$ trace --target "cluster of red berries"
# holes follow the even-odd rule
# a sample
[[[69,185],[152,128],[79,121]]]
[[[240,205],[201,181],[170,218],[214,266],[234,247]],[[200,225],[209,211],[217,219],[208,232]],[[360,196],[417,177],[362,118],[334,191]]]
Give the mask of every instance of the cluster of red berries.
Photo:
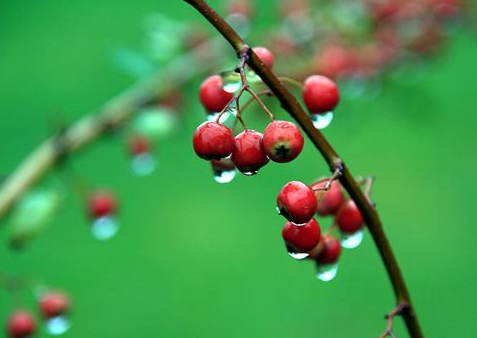
[[[288,220],[283,228],[282,235],[287,249],[291,256],[298,259],[309,258],[314,259],[319,269],[324,266],[336,264],[341,252],[340,241],[331,235],[331,231],[323,236],[319,224],[315,218],[315,214],[322,216],[334,216],[334,222],[344,238],[354,235],[363,230],[364,222],[360,212],[352,200],[346,198],[338,181],[331,181],[327,179],[322,179],[310,186],[298,181],[293,181],[286,184],[278,194],[277,203],[277,211]]]
[[[45,294],[40,298],[38,306],[39,306],[39,310],[43,318],[46,322],[62,317],[66,316],[69,314],[71,307],[69,297],[62,292],[57,291],[53,291]],[[32,336],[37,330],[37,325],[34,316],[29,311],[23,310],[16,310],[9,318],[6,324],[6,330],[8,338],[24,338]],[[57,334],[60,332],[53,332]]]
[[[303,148],[304,140],[300,130],[295,124],[285,121],[273,121],[268,125],[263,134],[253,130],[245,130],[234,137],[232,130],[219,122],[206,122],[199,126],[194,134],[193,141],[194,150],[199,157],[206,160],[214,161],[217,166],[225,166],[233,164],[240,172],[250,175],[254,174],[271,160],[280,163],[290,162],[298,156]],[[231,161],[226,161],[229,156]]]

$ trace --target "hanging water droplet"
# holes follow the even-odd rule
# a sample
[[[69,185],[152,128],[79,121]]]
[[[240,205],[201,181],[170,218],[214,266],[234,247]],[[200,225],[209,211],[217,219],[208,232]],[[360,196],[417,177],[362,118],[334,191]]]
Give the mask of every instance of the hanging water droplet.
[[[71,326],[70,322],[68,317],[67,317],[63,315],[51,318],[46,321],[46,329],[49,334],[54,335],[61,335],[68,331]]]
[[[338,270],[338,264],[336,263],[334,264],[318,265],[317,268],[317,272],[316,277],[322,281],[323,281],[327,282],[332,280],[336,277]]]
[[[231,120],[231,116],[234,116],[236,112],[236,110],[234,107],[230,107],[226,112],[224,112],[220,118],[219,122],[220,122],[224,124]],[[218,112],[213,112],[215,113],[211,113],[207,114],[207,121],[212,122],[216,122],[218,117],[220,113]]]
[[[236,175],[236,171],[234,163],[232,162],[230,158],[226,158],[219,160],[211,160],[212,169],[214,176],[214,180],[219,183],[229,183],[234,179]]]
[[[234,71],[228,71],[226,72],[222,72],[220,75],[222,79],[222,84],[224,91],[231,93],[235,93],[236,92],[240,89],[242,84],[240,74]]]
[[[341,246],[347,249],[352,249],[357,247],[362,243],[364,235],[364,232],[361,230],[351,234],[343,233],[341,235]]]
[[[143,153],[133,156],[131,163],[131,168],[135,175],[140,176],[146,176],[152,173],[156,168],[156,161],[154,157],[149,153],[145,152],[147,153]]]
[[[321,114],[311,114],[311,118],[316,129],[323,129],[329,126],[330,125],[333,118],[333,112],[329,112]]]
[[[300,227],[303,226],[304,226],[308,223],[296,223],[292,222],[294,226]]]
[[[250,31],[250,20],[245,16],[241,14],[237,13],[233,13],[226,18],[226,20],[234,29],[240,36],[245,37],[247,36]]]
[[[111,238],[118,232],[119,228],[119,224],[114,218],[109,216],[104,216],[106,217],[101,217],[94,220],[91,229],[94,238],[101,240],[107,240]]]
[[[252,176],[257,174],[257,171],[243,171],[242,174],[246,176]]]
[[[302,260],[308,257],[309,255],[309,253],[296,252],[298,251],[293,247],[289,245],[286,245],[287,251],[289,256],[297,260]]]

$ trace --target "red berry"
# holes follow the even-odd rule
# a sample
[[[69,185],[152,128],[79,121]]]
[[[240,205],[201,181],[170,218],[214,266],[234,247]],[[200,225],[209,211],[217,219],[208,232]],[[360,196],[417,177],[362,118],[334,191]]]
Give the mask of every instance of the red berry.
[[[328,191],[319,190],[315,190],[315,194],[317,198],[317,214],[323,216],[335,214],[337,213],[345,201],[344,195],[341,189],[341,184],[337,181],[333,181]],[[312,187],[312,189],[324,188],[329,179],[325,179],[315,183]]]
[[[315,195],[312,189],[304,183],[297,181],[293,181],[286,184],[281,190],[277,199],[277,206],[281,214],[290,221],[291,221],[297,224],[302,224],[307,222],[312,219],[317,207],[317,203]]]
[[[282,163],[289,162],[296,158],[300,153],[304,144],[304,140],[300,130],[295,124],[285,121],[274,121],[269,124],[265,130],[263,140],[264,150],[269,158],[276,162]]]
[[[336,222],[343,233],[354,233],[362,229],[364,225],[364,221],[360,212],[353,200],[349,200],[341,207],[336,216]]]
[[[198,127],[195,132],[193,138],[193,143],[194,149],[197,155],[205,160],[220,159],[229,156],[232,152],[234,145],[234,138],[231,130],[222,124],[217,122],[205,122]]]
[[[266,66],[267,68],[271,69],[274,63],[274,56],[272,52],[268,49],[264,47],[255,47],[254,46],[253,51]]]
[[[68,312],[70,308],[70,304],[69,299],[64,293],[60,292],[52,292],[43,296],[40,301],[40,308],[42,315],[43,313],[44,318],[49,319],[55,317],[60,316]]]
[[[7,323],[7,333],[10,338],[23,338],[31,336],[36,330],[36,324],[33,316],[29,313],[23,310],[19,310],[14,313],[9,319]]]
[[[338,103],[340,98],[337,86],[333,81],[326,77],[318,75],[312,75],[305,80],[303,87],[303,100],[310,113],[315,114],[322,114],[333,110]]]
[[[103,191],[96,191],[90,195],[88,202],[89,213],[92,218],[98,218],[106,216],[115,213],[116,209],[116,203],[114,198],[109,192]]]
[[[255,11],[254,4],[254,3],[248,0],[234,0],[228,4],[228,13],[230,14],[241,15],[245,17],[249,18],[253,16]]]
[[[322,264],[331,264],[336,263],[341,253],[341,246],[339,241],[335,238],[329,235],[321,236],[321,242],[323,246],[322,250],[316,259],[317,263]]]
[[[321,232],[318,222],[314,219],[310,219],[305,225],[298,226],[291,222],[287,222],[284,227],[282,231],[282,235],[285,242],[287,246],[288,250],[299,253],[306,253],[310,251],[317,245],[320,240]]]
[[[222,78],[218,75],[214,75],[205,79],[201,85],[199,91],[200,101],[207,111],[211,113],[215,112],[219,112],[223,110],[233,97],[233,94],[226,92],[223,88],[223,83]]]
[[[150,144],[148,139],[144,137],[138,136],[136,136],[130,140],[129,146],[129,150],[131,154],[131,155],[136,156],[134,155],[139,155],[147,153],[150,151]]]
[[[260,133],[252,130],[246,130],[235,136],[235,142],[231,158],[233,162],[240,171],[245,174],[254,174],[262,167],[267,164],[269,160],[263,148],[262,140],[264,136]]]

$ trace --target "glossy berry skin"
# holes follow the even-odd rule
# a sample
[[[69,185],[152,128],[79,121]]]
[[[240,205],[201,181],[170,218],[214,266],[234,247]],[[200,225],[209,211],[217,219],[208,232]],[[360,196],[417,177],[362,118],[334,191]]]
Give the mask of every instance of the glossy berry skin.
[[[319,190],[315,190],[315,194],[317,198],[317,214],[322,216],[333,215],[337,213],[345,201],[345,197],[343,193],[341,188],[341,184],[337,181],[333,181],[328,191]],[[312,189],[324,188],[329,179],[325,179],[318,182],[313,185]]]
[[[7,323],[7,331],[8,337],[13,338],[25,338],[31,336],[36,330],[36,324],[33,316],[29,313],[23,310],[19,310],[14,313],[9,319]]]
[[[297,181],[291,181],[282,188],[278,195],[277,202],[277,206],[280,213],[281,214],[290,221],[298,224],[302,224],[306,223],[312,219],[316,211],[317,203],[315,195],[312,189],[304,183]]]
[[[196,154],[201,158],[207,160],[220,159],[230,155],[234,146],[234,140],[232,132],[229,128],[218,122],[205,122],[198,127],[195,132],[193,138],[193,144]]]
[[[263,138],[263,147],[268,157],[273,161],[281,163],[289,162],[295,159],[300,153],[303,148],[304,143],[304,139],[300,130],[295,124],[287,121],[274,121],[269,124],[265,130]]]
[[[364,225],[364,221],[361,214],[353,200],[349,200],[341,207],[336,216],[336,222],[343,233],[348,233],[352,234],[362,229]]]
[[[333,110],[339,102],[339,93],[337,85],[330,79],[324,76],[316,75],[312,75],[305,80],[303,87],[303,100],[310,113],[315,114],[322,114]]]
[[[321,242],[323,246],[322,250],[316,259],[317,264],[333,264],[337,262],[341,253],[341,245],[339,241],[335,238],[329,235],[321,236]]]
[[[98,218],[110,215],[115,213],[117,207],[116,202],[113,196],[109,192],[103,191],[96,191],[90,195],[88,202],[89,215],[93,218]]]
[[[70,302],[68,297],[64,293],[60,292],[51,292],[46,294],[41,298],[40,303],[40,310],[44,318],[48,319],[60,316],[65,314],[69,311],[70,307]]]
[[[218,75],[214,75],[209,77],[204,80],[200,87],[199,94],[200,100],[205,109],[210,113],[221,112],[231,100],[234,94],[226,92],[223,88],[223,83],[222,78]]]
[[[270,69],[273,67],[274,61],[274,56],[272,52],[268,49],[265,47],[255,47],[254,46],[253,51],[260,59],[266,66],[266,67]]]
[[[263,136],[261,133],[251,130],[245,130],[236,136],[231,159],[237,168],[239,170],[243,173],[251,175],[256,173],[260,168],[267,164],[269,160],[263,148],[262,142]]]
[[[310,251],[319,243],[321,235],[321,231],[318,223],[315,219],[311,219],[304,225],[298,226],[291,222],[287,222],[284,227],[282,231],[282,236],[288,248],[293,250],[295,252],[302,253],[306,253]]]
[[[148,153],[150,150],[150,144],[148,139],[144,137],[138,136],[136,136],[130,140],[129,146],[129,150],[131,155],[135,156]]]

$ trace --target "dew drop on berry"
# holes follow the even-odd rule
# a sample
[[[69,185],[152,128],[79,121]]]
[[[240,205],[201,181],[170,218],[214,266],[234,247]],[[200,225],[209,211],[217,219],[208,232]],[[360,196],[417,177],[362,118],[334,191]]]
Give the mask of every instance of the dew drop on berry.
[[[329,112],[321,114],[311,114],[311,118],[314,125],[316,129],[323,129],[329,126],[330,125],[333,118],[333,112]]]
[[[305,253],[297,252],[297,250],[292,247],[286,244],[288,255],[294,259],[298,260],[302,260],[308,257],[309,255],[309,253]]]
[[[364,232],[361,230],[351,234],[343,233],[341,235],[341,246],[344,248],[349,249],[353,249],[357,247],[362,243],[364,235]]]
[[[146,176],[152,173],[153,173],[156,168],[156,161],[153,155],[149,153],[143,153],[133,156],[133,157],[131,161],[131,168],[133,172],[136,176]]]
[[[333,280],[336,276],[338,271],[338,264],[337,263],[333,264],[317,265],[317,270],[316,277],[320,280],[326,282]]]
[[[91,229],[93,237],[99,240],[107,240],[115,236],[119,229],[119,224],[115,218],[108,216],[104,216],[106,217],[101,217],[94,220]]]
[[[69,329],[71,325],[68,317],[64,315],[53,317],[51,318],[46,320],[46,329],[49,334],[54,335],[61,335],[67,332]]]
[[[221,73],[222,80],[224,92],[225,91],[229,93],[234,93],[238,91],[241,87],[241,79],[240,74],[237,73],[232,71],[233,72],[227,72]]]

